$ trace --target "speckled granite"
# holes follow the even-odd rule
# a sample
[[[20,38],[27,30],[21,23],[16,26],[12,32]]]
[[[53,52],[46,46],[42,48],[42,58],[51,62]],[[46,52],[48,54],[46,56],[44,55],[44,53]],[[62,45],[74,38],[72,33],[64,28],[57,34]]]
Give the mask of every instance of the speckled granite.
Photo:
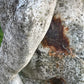
[[[58,84],[58,80],[62,81],[61,84],[84,84],[84,8],[84,1],[82,0],[58,0],[56,5],[56,1],[57,0],[0,0],[0,20],[2,28],[4,32],[4,36],[2,44],[0,48],[0,84],[49,84]],[[63,48],[71,53],[65,54],[59,47],[58,49],[51,45],[48,45],[44,47],[41,42],[47,31],[49,27],[51,20],[53,16],[53,10],[54,11],[54,17],[59,18],[61,19],[58,19],[56,25],[62,30],[64,34],[61,35],[66,35],[69,40],[69,48],[68,48],[63,44],[59,42],[63,42],[62,41],[58,41],[58,43],[59,44],[61,44],[62,48]],[[55,31],[60,33],[56,34],[57,38],[58,37],[62,34],[59,31]],[[49,37],[53,40],[52,33]],[[52,26],[52,31],[54,27],[55,28],[53,24]],[[57,40],[62,40],[59,38]],[[61,23],[61,26],[58,24]],[[62,38],[64,41],[63,36]],[[53,42],[55,41],[50,41]]]
[[[3,41],[0,48],[0,84],[9,84],[8,81],[13,79],[17,79],[16,74],[22,70],[28,63],[32,57],[35,51],[42,40],[48,29],[53,15],[55,6],[56,4],[56,0],[0,0],[0,20],[2,29],[4,33]],[[19,82],[15,83],[18,84],[19,84]]]
[[[35,53],[29,64],[24,68],[20,74],[22,79],[24,82],[24,84],[47,84],[49,84],[44,81],[47,81],[52,78],[56,77],[59,78],[63,78],[66,82],[66,84],[84,84],[84,8],[84,1],[82,0],[58,0],[57,3],[57,7],[56,5],[54,16],[55,14],[56,18],[61,18],[63,24],[65,28],[68,27],[68,32],[67,30],[66,36],[68,37],[70,44],[71,52],[72,54],[65,55],[64,54],[62,58],[59,58],[59,56],[49,56],[50,47],[44,47],[41,43],[38,47],[38,48]],[[50,83],[53,84],[55,83]],[[73,53],[73,57],[72,55]],[[56,82],[55,84],[57,84]],[[60,52],[59,53],[60,55]],[[62,53],[63,55],[63,52]],[[29,83],[28,82],[29,80]]]

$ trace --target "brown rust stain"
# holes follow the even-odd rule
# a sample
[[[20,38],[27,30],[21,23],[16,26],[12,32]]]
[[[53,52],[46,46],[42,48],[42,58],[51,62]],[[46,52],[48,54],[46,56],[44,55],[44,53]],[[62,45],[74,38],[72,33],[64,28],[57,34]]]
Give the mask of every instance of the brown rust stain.
[[[57,62],[56,64],[56,68],[59,68],[59,64]]]
[[[62,22],[60,18],[57,18],[54,16],[51,22],[51,24],[49,29],[42,42],[41,42],[43,46],[43,47],[47,47],[50,48],[49,55],[52,56],[56,56],[60,57],[64,55],[67,55],[71,53],[71,49],[69,47],[69,40],[65,33],[66,32],[70,29],[67,27],[65,28],[63,24],[62,26]]]
[[[49,80],[50,84],[66,84],[66,81],[62,78],[58,78],[54,77]]]

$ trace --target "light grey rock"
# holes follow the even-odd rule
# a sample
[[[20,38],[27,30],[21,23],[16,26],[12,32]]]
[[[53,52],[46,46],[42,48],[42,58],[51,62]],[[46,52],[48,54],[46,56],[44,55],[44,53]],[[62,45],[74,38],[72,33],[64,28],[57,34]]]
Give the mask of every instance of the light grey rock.
[[[23,84],[23,83],[20,77],[18,76],[20,75],[16,75],[16,76],[12,81],[11,79],[10,84]]]
[[[45,49],[41,43],[38,47],[35,53],[34,54],[34,55],[29,64],[24,68],[20,74],[22,79],[24,82],[24,84],[28,84],[29,81],[29,84],[47,84],[49,83],[44,83],[44,81],[46,81],[54,77],[61,78],[63,78],[66,82],[66,84],[84,84],[84,1],[82,0],[58,0],[57,3],[55,10],[54,16],[55,15],[57,16],[55,17],[60,17],[62,20],[62,24],[69,28],[68,32],[66,33],[68,34],[66,34],[70,41],[70,48],[74,49],[72,50],[72,54],[75,56],[73,58],[71,54],[70,55],[66,55],[61,59],[58,57],[49,56],[49,53],[48,53],[50,49],[46,47]],[[35,79],[35,83],[34,81]],[[53,82],[52,84],[54,84]],[[41,82],[38,82],[39,81]]]
[[[83,10],[84,5],[84,1],[82,0],[69,0],[71,1],[65,0],[62,0],[58,1],[55,12],[55,14],[59,15],[63,20],[64,18],[64,22],[65,26],[69,28],[69,30],[67,34],[68,38],[69,36],[70,42],[70,48],[71,46],[74,50],[75,49],[76,56],[77,56],[82,59],[84,60],[84,18],[83,20],[84,16],[84,8]]]
[[[56,9],[55,7],[56,1],[56,0],[9,0],[0,0],[0,19],[2,28],[4,32],[4,36],[2,44],[0,50],[0,84],[7,84],[8,80],[10,80],[10,83],[13,84],[21,84],[23,81],[23,84],[51,84],[50,80],[55,77],[59,78],[63,78],[65,80],[66,84],[84,84],[84,8],[84,1],[82,0],[58,0],[57,2]],[[74,49],[71,52],[71,54],[67,55],[62,55],[64,56],[60,59],[59,57],[55,56],[49,56],[50,47],[43,47],[43,44],[42,46],[41,41],[45,35],[48,29],[53,15],[53,11],[54,11],[54,15],[56,15],[56,17],[60,17],[62,20],[62,24],[66,26],[69,29],[66,34],[70,41],[70,48]],[[72,53],[74,56],[75,57],[72,57]],[[17,76],[18,72],[20,72],[19,75],[18,74]],[[32,55],[33,57],[31,60]],[[54,9],[54,7],[55,8],[55,12]],[[53,80],[56,81],[56,80],[57,79]]]
[[[38,46],[42,40],[48,29],[53,15],[54,9],[56,4],[56,0],[0,0],[0,18],[1,26],[3,30],[4,34],[3,41],[0,48],[0,84],[8,84],[8,80],[12,80],[17,78],[16,76],[29,62]]]

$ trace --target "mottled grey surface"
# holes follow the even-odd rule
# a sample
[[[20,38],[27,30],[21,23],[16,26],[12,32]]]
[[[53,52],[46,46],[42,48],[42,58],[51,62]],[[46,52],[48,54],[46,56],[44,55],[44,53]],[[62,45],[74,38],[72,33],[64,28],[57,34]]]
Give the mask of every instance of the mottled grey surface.
[[[2,29],[4,32],[3,42],[2,43],[0,49],[0,84],[8,84],[8,80],[10,80],[14,78],[15,76],[15,79],[19,77],[16,77],[16,74],[22,70],[28,63],[32,57],[35,51],[43,38],[47,31],[49,27],[53,14],[56,2],[56,0],[0,0],[0,21]],[[19,83],[20,82],[16,83],[19,84]]]
[[[23,84],[23,82],[18,74],[13,78],[14,79],[10,81],[9,84]]]
[[[2,44],[0,48],[0,84],[9,84],[7,80],[11,80],[10,83],[11,84],[48,84],[49,82],[48,80],[51,78],[55,77],[62,78],[66,81],[66,84],[84,84],[84,8],[84,1],[82,0],[58,0],[57,2],[56,9],[55,6],[56,2],[56,0],[0,0],[0,20],[2,28],[4,32],[4,36]],[[53,14],[54,8],[55,8],[55,13],[56,17],[60,17],[62,20],[62,24],[63,24],[70,29],[68,31],[66,34],[70,41],[70,48],[73,48],[73,52],[71,53],[75,56],[74,59],[71,55],[63,56],[62,60],[57,57],[55,57],[49,56],[48,51],[49,53],[49,48],[44,48],[40,43],[47,31],[49,27]],[[18,72],[20,72],[19,74],[18,76]],[[31,60],[32,55],[33,57]],[[29,65],[28,63],[29,61]]]
[[[84,1],[82,0],[69,0],[71,1],[65,0],[60,0],[59,2],[58,0],[57,6],[55,12],[55,14],[59,15],[64,21],[65,26],[69,28],[69,30],[67,34],[68,38],[69,36],[70,41],[70,45],[74,50],[75,48],[75,52],[76,56],[77,56],[82,59],[84,59]]]
[[[60,78],[59,77],[63,78],[66,82],[66,84],[84,84],[84,1],[82,0],[58,0],[55,10],[55,13],[56,17],[60,17],[62,19],[62,23],[67,27],[69,28],[68,32],[66,34],[70,41],[70,48],[73,48],[72,54],[76,57],[73,57],[70,55],[65,56],[61,59],[60,59],[57,57],[53,57],[49,56],[48,52],[49,50],[49,48],[45,48],[40,44],[33,57],[29,64],[24,68],[20,74],[22,79],[24,82],[24,84],[48,84],[45,81],[49,80],[51,78],[56,77]]]

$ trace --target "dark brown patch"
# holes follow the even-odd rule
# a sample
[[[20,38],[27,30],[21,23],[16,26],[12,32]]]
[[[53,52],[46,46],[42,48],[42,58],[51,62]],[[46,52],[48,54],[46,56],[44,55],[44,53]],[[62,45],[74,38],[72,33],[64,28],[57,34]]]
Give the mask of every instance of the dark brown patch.
[[[66,84],[65,80],[62,78],[58,78],[54,77],[49,80],[50,84]]]
[[[57,64],[56,62],[56,68],[60,67],[59,66],[58,62]]]
[[[50,27],[42,42],[43,47],[47,47],[50,48],[49,55],[52,56],[58,56],[59,57],[65,54],[67,55],[71,53],[71,51],[69,47],[69,40],[65,34],[65,32],[66,32],[70,29],[68,28],[64,28],[64,25],[62,25],[62,22],[60,18],[53,17],[53,19],[52,19]]]

